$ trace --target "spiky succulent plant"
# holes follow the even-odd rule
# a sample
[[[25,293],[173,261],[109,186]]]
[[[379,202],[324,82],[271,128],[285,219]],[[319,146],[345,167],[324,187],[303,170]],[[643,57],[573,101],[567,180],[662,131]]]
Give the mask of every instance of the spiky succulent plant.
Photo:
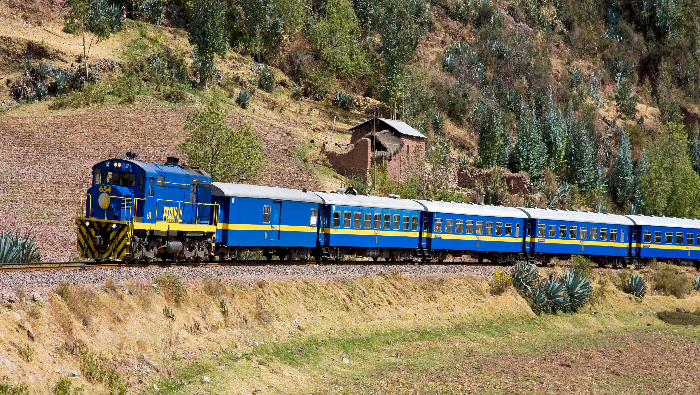
[[[576,311],[581,307],[582,307],[589,297],[592,289],[590,280],[586,278],[581,270],[573,270],[569,269],[562,278],[563,285],[569,297],[572,311]]]
[[[20,238],[19,231],[14,236],[10,230],[0,234],[0,263],[25,263],[36,262],[41,259],[40,253],[35,245],[35,237],[30,237],[28,232],[25,232],[24,236]]]
[[[549,302],[550,313],[555,313],[559,311],[565,312],[571,310],[571,302],[568,294],[563,282],[558,277],[551,276],[544,284],[545,294]]]
[[[519,261],[510,269],[510,276],[514,286],[518,289],[531,292],[538,285],[540,278],[536,266],[531,263],[523,261]]]
[[[641,299],[645,294],[647,289],[645,281],[641,276],[635,274],[630,277],[626,285],[626,288],[629,293]]]
[[[537,286],[532,287],[529,292],[532,304],[533,311],[538,314],[543,313],[548,313],[550,310],[550,302],[546,295],[546,288],[543,282]]]

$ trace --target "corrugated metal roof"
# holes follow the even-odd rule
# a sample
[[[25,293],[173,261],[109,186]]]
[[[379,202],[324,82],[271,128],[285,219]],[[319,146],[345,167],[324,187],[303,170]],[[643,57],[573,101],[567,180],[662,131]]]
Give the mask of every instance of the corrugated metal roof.
[[[212,194],[216,196],[233,197],[240,197],[270,199],[275,199],[316,203],[322,203],[322,200],[312,192],[304,192],[300,190],[275,187],[262,186],[243,184],[214,182],[212,185]]]
[[[427,137],[404,122],[403,121],[399,121],[381,118],[377,118],[377,120],[385,123],[392,128],[398,132],[405,135],[422,138],[426,138]],[[373,118],[364,122],[354,126],[348,130],[353,130],[373,121]]]
[[[496,217],[529,218],[522,210],[517,208],[500,206],[480,205],[426,200],[415,200],[425,207],[427,211],[431,212],[457,214]]]
[[[412,210],[423,211],[423,206],[413,200],[403,199],[396,199],[385,197],[381,197],[362,195],[351,195],[334,193],[320,192],[316,192],[316,195],[323,199],[324,203],[328,205],[339,205],[365,207],[387,208],[391,209]]]
[[[693,229],[700,229],[700,220],[683,218],[665,217],[655,217],[636,215],[628,215],[627,217],[633,221],[637,225],[648,226],[671,227]]]
[[[557,210],[553,210],[533,208],[522,208],[520,209],[526,212],[534,219],[543,219],[563,221],[597,223],[623,225],[633,225],[632,221],[628,218],[621,215],[596,213],[575,211]]]

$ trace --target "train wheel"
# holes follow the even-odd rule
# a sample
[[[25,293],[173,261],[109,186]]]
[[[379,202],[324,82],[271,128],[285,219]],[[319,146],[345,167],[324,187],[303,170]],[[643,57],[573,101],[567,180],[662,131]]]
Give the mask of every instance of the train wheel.
[[[379,257],[377,256],[376,256],[372,257],[372,258],[374,262],[377,262]]]

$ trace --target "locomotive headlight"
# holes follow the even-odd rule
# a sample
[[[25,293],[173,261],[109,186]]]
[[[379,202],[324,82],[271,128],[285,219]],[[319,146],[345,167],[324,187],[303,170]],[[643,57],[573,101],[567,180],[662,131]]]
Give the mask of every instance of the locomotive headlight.
[[[90,221],[86,221],[85,224],[86,227],[89,227],[90,225]]]
[[[113,224],[112,227],[113,230],[116,230],[117,228],[117,224]]]

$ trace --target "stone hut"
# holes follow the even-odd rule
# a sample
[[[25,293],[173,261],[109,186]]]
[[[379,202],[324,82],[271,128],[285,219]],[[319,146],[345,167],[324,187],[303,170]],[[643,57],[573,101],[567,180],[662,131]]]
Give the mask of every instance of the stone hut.
[[[368,120],[349,129],[353,133],[350,142],[352,146],[348,152],[342,153],[326,151],[327,156],[334,169],[341,174],[353,175],[361,177],[365,180],[369,179],[369,172],[374,160],[377,165],[386,164],[389,179],[404,181],[410,171],[422,162],[425,156],[425,136],[402,121],[398,121],[380,118]]]

